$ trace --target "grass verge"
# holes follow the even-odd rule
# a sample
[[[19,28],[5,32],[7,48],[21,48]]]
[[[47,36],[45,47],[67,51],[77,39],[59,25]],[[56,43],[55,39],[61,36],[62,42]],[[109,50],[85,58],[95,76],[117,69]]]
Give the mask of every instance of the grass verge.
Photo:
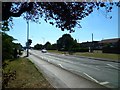
[[[44,78],[42,73],[39,72],[36,68],[33,63],[26,58],[18,58],[20,59],[10,60],[6,60],[5,62],[5,66],[3,68],[3,88],[53,88],[48,81]]]
[[[79,52],[75,52],[77,53],[73,53],[73,55],[84,56],[89,57],[102,58],[106,59],[119,60],[120,56],[120,54],[112,54],[99,52],[90,53],[88,52],[83,53]],[[56,53],[61,54],[65,54],[63,53],[68,54],[68,52],[66,52],[54,50],[48,50],[48,52]]]
[[[118,57],[120,57],[120,54],[114,54],[102,53],[91,53],[85,52],[87,53],[75,53],[75,55],[83,56],[92,57],[99,58],[110,59],[115,60],[119,60]]]
[[[48,52],[61,54],[68,54],[68,52],[55,50],[48,50]]]

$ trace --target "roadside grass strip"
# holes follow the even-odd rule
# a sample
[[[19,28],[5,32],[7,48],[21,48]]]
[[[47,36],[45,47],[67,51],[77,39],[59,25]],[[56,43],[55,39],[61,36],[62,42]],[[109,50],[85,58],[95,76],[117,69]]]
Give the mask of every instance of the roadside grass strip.
[[[91,53],[87,52],[77,52],[72,54],[74,55],[83,56],[90,57],[99,58],[108,59],[115,60],[119,60],[120,56],[120,54],[114,54],[106,53],[102,53],[102,51],[100,52],[95,52]],[[68,52],[59,51],[55,50],[48,50],[48,52],[56,53],[61,54],[68,54]]]
[[[38,70],[31,61],[26,58],[18,58],[20,59],[10,60],[5,61],[6,65],[3,68],[3,88],[53,88],[53,86],[51,86],[51,85],[44,77],[42,73],[38,71]]]

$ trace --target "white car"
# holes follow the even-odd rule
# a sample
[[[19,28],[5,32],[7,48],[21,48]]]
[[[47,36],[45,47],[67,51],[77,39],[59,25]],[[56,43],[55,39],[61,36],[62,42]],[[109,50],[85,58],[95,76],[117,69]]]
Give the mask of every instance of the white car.
[[[46,49],[42,49],[41,52],[43,53],[47,53],[47,50]]]

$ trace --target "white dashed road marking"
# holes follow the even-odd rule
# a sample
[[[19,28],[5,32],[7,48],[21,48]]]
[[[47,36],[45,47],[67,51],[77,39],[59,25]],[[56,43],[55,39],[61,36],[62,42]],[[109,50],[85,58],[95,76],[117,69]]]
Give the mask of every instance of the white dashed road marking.
[[[104,85],[110,83],[106,81],[104,82],[99,83],[102,85]]]
[[[118,69],[118,68],[110,64],[106,64],[109,66],[113,68]]]
[[[108,81],[102,82],[100,82],[92,77],[86,73],[84,73],[85,75],[97,83],[98,83],[102,85],[108,84],[109,82]]]
[[[99,81],[98,81],[86,73],[84,73],[85,75],[97,83],[99,83]]]
[[[61,67],[64,68],[61,64],[57,64]]]

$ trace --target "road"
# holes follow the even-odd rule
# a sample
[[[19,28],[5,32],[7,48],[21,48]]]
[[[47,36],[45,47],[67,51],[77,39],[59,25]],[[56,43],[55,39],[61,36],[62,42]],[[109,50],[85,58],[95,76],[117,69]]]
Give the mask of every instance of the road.
[[[70,55],[67,56],[63,54],[59,54],[47,53],[41,53],[41,51],[33,50],[32,50],[29,52],[33,55],[37,56],[46,61],[62,68],[63,69],[67,70],[79,76],[81,76],[87,79],[97,83],[105,86],[111,88],[117,88],[118,86],[118,73],[120,73],[119,63],[104,61],[90,59],[86,58],[82,58],[73,56],[68,56]]]

